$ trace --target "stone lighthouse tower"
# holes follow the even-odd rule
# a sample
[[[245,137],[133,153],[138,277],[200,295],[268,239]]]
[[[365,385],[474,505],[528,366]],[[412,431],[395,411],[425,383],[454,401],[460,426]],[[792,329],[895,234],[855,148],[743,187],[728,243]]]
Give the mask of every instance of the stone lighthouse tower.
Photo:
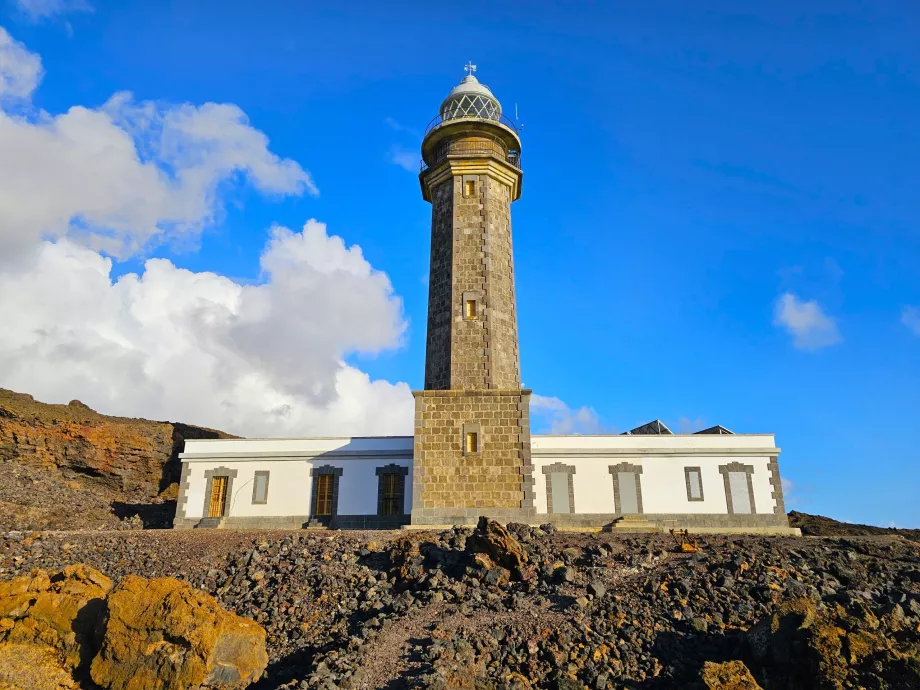
[[[469,74],[448,95],[426,132],[422,145],[423,168],[420,177],[423,198],[432,204],[430,271],[425,380],[425,390],[416,392],[412,524],[469,524],[482,514],[497,518],[525,520],[534,513],[529,420],[530,390],[522,390],[520,377],[510,207],[521,196],[521,143],[515,125],[503,115],[499,101],[473,74],[476,66],[469,64]]]

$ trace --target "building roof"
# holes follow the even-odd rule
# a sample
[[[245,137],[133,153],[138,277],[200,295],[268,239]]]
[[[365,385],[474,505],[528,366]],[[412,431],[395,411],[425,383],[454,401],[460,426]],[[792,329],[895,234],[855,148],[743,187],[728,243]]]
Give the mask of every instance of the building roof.
[[[734,432],[720,425],[716,425],[693,433],[696,434],[706,434],[729,435],[734,435]]]
[[[621,435],[673,435],[673,432],[662,422],[657,419],[653,421],[635,428]]]

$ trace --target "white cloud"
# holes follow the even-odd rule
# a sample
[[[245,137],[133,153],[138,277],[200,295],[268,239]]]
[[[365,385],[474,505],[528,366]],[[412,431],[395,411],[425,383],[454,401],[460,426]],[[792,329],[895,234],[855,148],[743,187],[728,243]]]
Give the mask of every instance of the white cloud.
[[[421,134],[418,129],[408,126],[402,124],[391,117],[386,117],[384,121],[390,128],[398,132],[404,133],[409,135],[420,142],[422,138]]]
[[[389,157],[389,161],[409,172],[416,173],[419,171],[420,159],[418,154],[412,151],[407,150],[399,146],[394,146],[390,148]]]
[[[350,353],[374,354],[400,345],[406,325],[401,304],[385,274],[373,269],[356,246],[349,247],[313,219],[299,233],[275,226],[261,255],[262,283],[245,285],[213,273],[187,271],[160,257],[147,260],[141,273],[112,278],[113,259],[126,258],[167,239],[193,237],[205,226],[218,221],[232,182],[243,179],[265,196],[317,192],[311,178],[295,161],[280,158],[269,150],[267,135],[251,126],[243,112],[233,104],[176,105],[137,100],[120,92],[99,108],[74,107],[59,115],[32,111],[26,102],[41,77],[41,59],[0,33],[0,75],[5,95],[18,98],[17,110],[0,110],[0,385],[55,403],[77,398],[105,413],[198,423],[245,435],[325,435],[412,433],[414,402],[407,384],[376,381],[344,361]]]
[[[531,414],[535,421],[542,422],[543,426],[535,429],[535,433],[568,434],[588,434],[617,433],[613,429],[602,424],[597,413],[592,407],[583,406],[574,410],[557,397],[551,397],[534,394],[531,397]]]
[[[12,38],[4,28],[0,26],[0,102],[14,100],[28,100],[40,81],[43,73],[40,57],[30,51],[21,43]]]
[[[685,416],[681,416],[678,420],[676,433],[681,434],[691,434],[704,428],[705,428],[705,420],[702,418],[697,418],[692,420]]]
[[[916,335],[920,337],[920,308],[912,306],[905,306],[902,311],[901,316],[901,323],[904,325]]]
[[[36,21],[69,12],[89,12],[93,11],[93,7],[84,0],[15,0],[16,4],[21,11],[29,17],[32,21]]]
[[[351,352],[375,353],[399,345],[405,326],[401,302],[393,293],[388,277],[369,266],[358,247],[347,247],[340,238],[327,235],[324,224],[311,220],[297,233],[276,226],[260,260],[267,280],[261,285],[241,285],[214,273],[195,273],[177,268],[168,259],[148,259],[143,274],[129,274],[111,281],[112,260],[66,239],[42,243],[27,261],[0,274],[0,323],[15,326],[0,331],[0,385],[62,403],[75,397],[104,412],[201,424],[245,435],[311,435],[411,433],[414,405],[408,385],[369,380],[367,375],[342,361]]]
[[[800,503],[799,497],[795,493],[795,484],[789,479],[785,477],[781,477],[781,485],[783,493],[784,502],[786,507],[794,506]]]
[[[309,175],[295,162],[269,152],[267,135],[252,127],[243,112],[233,104],[214,104],[169,106],[152,102],[134,102],[129,93],[118,93],[98,110],[75,106],[58,117],[42,113],[32,120],[0,112],[0,148],[5,154],[0,174],[0,254],[12,255],[42,238],[69,236],[121,259],[169,237],[193,235],[219,218],[222,208],[218,191],[228,182],[242,176],[262,193],[282,195],[317,191]]]
[[[795,295],[791,293],[785,293],[776,301],[774,313],[774,325],[783,327],[793,338],[793,344],[797,349],[815,350],[841,342],[842,338],[837,327],[836,321],[824,313],[817,301],[802,301]]]

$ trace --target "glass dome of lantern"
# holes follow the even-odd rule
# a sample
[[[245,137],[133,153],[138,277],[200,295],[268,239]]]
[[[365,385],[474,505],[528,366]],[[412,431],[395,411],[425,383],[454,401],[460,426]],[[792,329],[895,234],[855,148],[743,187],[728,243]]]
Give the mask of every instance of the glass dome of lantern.
[[[499,121],[502,113],[501,106],[488,87],[480,83],[474,75],[475,65],[469,64],[465,69],[470,73],[462,79],[460,83],[452,89],[440,106],[440,116],[442,121],[463,118],[475,118]]]

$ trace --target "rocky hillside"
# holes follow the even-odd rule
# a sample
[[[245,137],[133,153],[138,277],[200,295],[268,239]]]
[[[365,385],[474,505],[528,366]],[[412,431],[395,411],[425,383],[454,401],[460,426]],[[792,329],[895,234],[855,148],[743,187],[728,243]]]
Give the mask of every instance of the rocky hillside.
[[[207,591],[226,609],[255,620],[266,628],[269,666],[254,688],[434,688],[602,690],[678,688],[802,690],[856,688],[914,689],[920,687],[920,544],[898,537],[786,538],[710,536],[702,540],[700,552],[684,553],[665,535],[567,534],[509,524],[510,534],[491,524],[478,535],[465,528],[436,533],[294,531],[254,532],[207,530],[28,535],[14,533],[0,539],[0,578],[84,561],[117,581],[134,572],[148,577],[175,576]]]
[[[789,516],[790,527],[799,527],[805,536],[902,536],[909,539],[920,542],[920,529],[888,528],[866,525],[841,522],[830,518],[793,511],[790,511]]]
[[[31,396],[0,389],[0,530],[19,529],[51,529],[110,528],[128,525],[167,526],[172,521],[180,469],[178,455],[186,438],[221,438],[230,436],[221,432],[175,423],[105,416],[76,401],[63,406],[36,402]]]

